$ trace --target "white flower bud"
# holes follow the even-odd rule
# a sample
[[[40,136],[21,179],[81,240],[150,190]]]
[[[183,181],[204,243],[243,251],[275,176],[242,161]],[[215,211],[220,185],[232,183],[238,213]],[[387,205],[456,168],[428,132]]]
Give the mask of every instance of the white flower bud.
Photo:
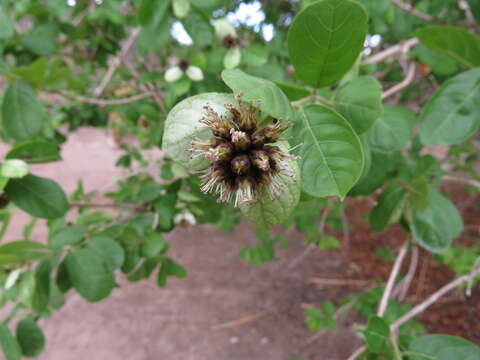
[[[187,15],[188,15],[190,8],[190,0],[173,0],[173,9],[174,15],[178,18],[183,18]]]
[[[175,215],[174,219],[174,223],[177,225],[189,226],[197,224],[195,218],[193,214],[189,212],[183,212],[176,215]]]
[[[202,70],[199,67],[195,66],[189,66],[186,71],[186,75],[193,81],[202,81],[204,78]]]
[[[22,160],[17,159],[14,159],[10,160],[6,160],[1,166],[1,170],[0,175],[9,178],[21,178],[28,174],[29,172],[28,164]]]
[[[170,68],[166,71],[164,76],[166,81],[169,82],[174,82],[181,78],[182,74],[183,76],[183,71],[177,66],[173,66],[175,67]]]
[[[214,25],[216,36],[221,40],[228,36],[235,38],[237,37],[236,29],[234,27],[228,20],[224,19],[219,19],[214,22]]]
[[[231,69],[236,67],[240,64],[241,58],[241,51],[238,47],[234,47],[236,48],[229,49],[225,56],[224,61],[224,67],[227,69]]]

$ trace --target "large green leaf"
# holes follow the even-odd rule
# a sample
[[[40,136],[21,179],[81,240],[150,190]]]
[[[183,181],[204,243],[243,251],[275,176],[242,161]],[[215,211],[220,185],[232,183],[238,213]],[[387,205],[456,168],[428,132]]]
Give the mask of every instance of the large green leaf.
[[[293,21],[288,34],[288,47],[290,58],[298,78],[308,85],[317,88],[334,84],[352,67],[363,47],[368,25],[368,17],[362,6],[352,0],[323,0],[312,4],[300,12]]]
[[[330,108],[320,105],[307,105],[293,129],[295,144],[302,144],[298,149],[303,190],[309,194],[316,197],[339,196],[343,199],[348,192],[361,176],[364,164],[364,158],[360,140],[348,122],[340,115]]]
[[[300,196],[300,173],[297,162],[294,159],[287,162],[289,170],[293,175],[292,177],[288,176],[282,176],[281,181],[284,187],[283,193],[277,197],[272,199],[266,190],[264,190],[260,199],[255,203],[251,205],[240,205],[241,212],[258,228],[270,229],[275,225],[283,222],[288,219],[292,212],[297,206]],[[286,150],[286,144],[281,143],[281,149]]]
[[[15,25],[14,23],[6,11],[4,6],[0,4],[0,39],[7,39],[14,35],[15,31]]]
[[[19,345],[17,341],[14,337],[9,329],[6,324],[2,323],[0,326],[0,344],[4,355],[6,360],[21,360],[21,350]]]
[[[176,105],[170,112],[166,120],[162,148],[171,158],[187,168],[197,170],[205,169],[210,163],[201,156],[192,157],[192,153],[188,149],[191,142],[195,139],[205,139],[211,137],[211,131],[203,124],[199,122],[206,115],[204,107],[208,105],[222,116],[227,112],[225,104],[235,102],[234,96],[228,94],[212,93],[206,93],[188,98]]]
[[[420,40],[424,44],[428,47],[434,50],[448,55],[455,59],[466,66],[471,67],[475,67],[480,66],[480,37],[463,28],[450,26],[438,25],[431,25],[418,30],[415,34]]]
[[[39,163],[57,161],[62,160],[59,151],[58,146],[54,143],[42,140],[35,140],[18,144],[9,151],[6,156],[7,159],[21,159],[29,163]]]
[[[260,101],[259,106],[262,111],[275,118],[282,119],[292,120],[294,116],[294,113],[290,103],[284,93],[280,90],[276,84],[271,81],[249,75],[238,69],[231,69],[222,71],[222,78],[227,85],[232,89],[235,94],[243,94],[243,100],[255,102]]]
[[[87,248],[92,250],[98,254],[102,259],[106,266],[109,271],[113,271],[120,268],[123,264],[125,259],[125,253],[123,249],[119,243],[110,238],[97,236],[91,239],[88,244]]]
[[[37,136],[41,130],[43,125],[43,108],[31,86],[26,82],[22,80],[18,80],[9,85],[4,96],[2,110],[2,114],[3,128],[7,136],[19,141],[31,140]]]
[[[99,301],[107,297],[115,286],[115,280],[112,272],[108,270],[102,258],[92,249],[84,248],[72,251],[67,257],[65,261],[71,283],[81,296],[87,300],[92,302]]]
[[[450,245],[453,240],[460,235],[463,230],[463,224],[462,219],[457,209],[451,201],[443,196],[438,191],[432,191],[425,211],[418,211],[413,214],[413,219],[410,228],[412,235],[417,242],[423,247],[431,252],[438,253],[445,251]]]
[[[16,330],[16,336],[21,349],[24,356],[29,357],[35,357],[41,353],[45,345],[45,337],[42,330],[36,323],[32,317],[27,317],[18,322]]]
[[[194,8],[189,11],[188,16],[182,19],[182,23],[188,33],[192,39],[194,44],[199,47],[203,47],[209,45],[211,45],[214,39],[213,28],[201,13]]]
[[[408,356],[412,360],[475,360],[480,358],[480,348],[474,344],[462,338],[448,335],[427,335],[413,340],[412,341],[409,346],[409,351],[412,354]]]
[[[369,144],[373,151],[388,153],[403,149],[412,135],[413,130],[413,126],[416,120],[416,113],[409,109],[404,107],[385,106],[385,113],[377,119],[367,133]]]
[[[57,218],[65,214],[69,207],[66,196],[61,187],[52,180],[32,175],[28,175],[19,179],[11,179],[7,185],[5,191],[9,199],[17,206],[21,209],[30,214],[37,217],[50,219]]]
[[[62,229],[57,232],[50,238],[48,242],[50,247],[55,250],[62,250],[66,246],[70,246],[74,245],[78,243],[82,240],[86,233],[87,227],[83,225],[77,226],[69,226]]]
[[[421,125],[420,134],[421,142],[425,145],[449,145],[461,142],[465,140],[475,132],[480,126],[480,87],[480,69],[474,69],[455,76],[444,83],[440,89],[438,89],[429,101],[424,107],[420,116]]]
[[[47,56],[55,53],[57,49],[57,38],[59,33],[59,29],[56,23],[52,22],[48,22],[37,26],[31,31],[27,34],[22,37],[21,41],[22,45],[26,48],[31,51],[35,54],[39,56]]]
[[[11,242],[0,246],[0,265],[17,265],[21,264],[25,262],[37,261],[48,257],[53,255],[53,251],[46,246],[40,243],[34,241],[24,240]]]
[[[50,281],[51,267],[50,260],[43,260],[37,267],[35,273],[35,286],[32,299],[32,306],[35,311],[39,313],[44,312],[47,308],[49,303],[50,291]]]
[[[153,21],[160,21],[164,16],[170,4],[170,0],[165,0],[161,1],[155,0],[141,0],[138,7],[137,14],[138,22],[142,25],[149,25]]]
[[[338,89],[334,98],[334,108],[348,120],[358,135],[368,130],[374,122],[383,112],[383,106],[381,101],[382,89],[380,82],[371,77],[366,76],[356,78]]]
[[[392,184],[384,190],[378,200],[377,204],[370,214],[370,220],[373,231],[382,231],[390,224],[399,220],[406,201],[406,190],[398,185]]]

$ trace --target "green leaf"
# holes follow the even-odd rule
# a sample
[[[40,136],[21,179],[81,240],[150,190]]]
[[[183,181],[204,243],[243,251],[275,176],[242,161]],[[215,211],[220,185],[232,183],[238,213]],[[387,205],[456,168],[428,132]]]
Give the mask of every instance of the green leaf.
[[[243,49],[242,54],[242,60],[246,65],[253,66],[261,66],[267,63],[268,57],[268,51],[265,45],[256,43],[254,43]]]
[[[137,13],[137,17],[140,24],[145,26],[150,24],[154,20],[160,21],[164,16],[170,4],[170,0],[141,0]]]
[[[287,97],[289,101],[296,101],[309,96],[311,95],[311,91],[302,87],[294,85],[294,84],[279,82],[275,82],[275,83],[282,91]]]
[[[378,231],[382,231],[390,224],[398,221],[403,211],[407,199],[406,196],[407,191],[398,185],[392,184],[385,189],[380,196],[377,204],[370,214],[370,222],[373,230]]]
[[[316,88],[332,85],[342,78],[354,64],[360,52],[363,48],[368,26],[368,17],[362,6],[352,0],[323,0],[314,3],[303,10],[296,16],[288,32],[288,51],[297,76],[301,80],[306,84]]]
[[[413,130],[413,126],[416,120],[416,113],[409,109],[404,107],[385,106],[385,113],[377,119],[367,133],[369,145],[373,151],[388,153],[400,150],[404,148],[412,136]]]
[[[29,262],[36,261],[52,256],[53,254],[52,250],[46,246],[40,243],[34,241],[24,240],[11,242],[0,246],[0,265],[18,265],[25,262]]]
[[[302,180],[302,185],[305,192],[315,197],[338,196],[343,199],[348,192],[361,176],[364,164],[364,158],[360,140],[346,120],[332,109],[321,105],[307,105],[301,115],[301,121],[297,122],[293,130],[294,134],[295,144],[302,144],[298,150]]]
[[[49,303],[50,291],[50,281],[51,265],[49,260],[45,260],[37,266],[35,273],[35,287],[32,299],[32,306],[35,311],[39,313],[44,312],[47,308]]]
[[[272,117],[280,119],[293,120],[294,113],[289,101],[283,92],[271,81],[252,76],[238,69],[231,69],[222,71],[222,80],[232,89],[235,94],[243,94],[243,99],[247,101],[260,101],[259,106],[261,110]]]
[[[29,163],[40,163],[57,161],[62,160],[62,158],[59,152],[58,146],[54,143],[42,140],[35,140],[22,143],[16,145],[7,153],[6,158],[9,159],[21,159]]]
[[[365,76],[356,78],[340,87],[335,94],[334,101],[334,107],[352,126],[357,133],[360,134],[368,130],[374,122],[383,112],[383,106],[381,101],[382,89],[381,84],[372,77]]]
[[[92,238],[88,243],[86,248],[91,250],[97,254],[102,260],[106,266],[108,271],[113,271],[120,268],[123,264],[125,260],[125,252],[121,245],[117,242],[110,238],[106,237],[101,237],[97,236]]]
[[[431,50],[422,44],[420,44],[414,49],[413,53],[418,56],[419,60],[427,65],[431,68],[433,73],[442,76],[450,76],[454,74],[459,71],[459,66],[458,62],[447,55],[439,53],[435,51]]]
[[[22,80],[17,80],[9,85],[6,91],[3,99],[2,114],[3,128],[7,136],[19,141],[25,141],[35,138],[39,133],[43,126],[43,107],[31,86],[26,82]]]
[[[103,260],[94,249],[87,248],[73,250],[67,257],[65,261],[70,279],[74,287],[82,297],[89,301],[94,302],[99,301],[107,297],[111,292],[115,285],[115,280],[112,272],[108,270]]]
[[[2,348],[6,360],[21,360],[21,351],[20,346],[17,341],[14,337],[9,329],[6,324],[2,323],[0,326],[0,344]]]
[[[437,191],[432,191],[429,197],[428,205],[424,211],[418,211],[413,214],[413,220],[410,226],[411,233],[415,240],[424,248],[434,253],[440,253],[446,250],[450,245],[452,241],[462,233],[463,229],[463,224],[461,216],[457,209],[451,201],[443,196]]]
[[[11,179],[5,188],[5,192],[10,200],[18,207],[31,215],[42,218],[51,219],[57,218],[65,214],[69,207],[66,196],[62,189],[52,180],[32,175],[28,175],[20,179]]]
[[[480,69],[474,69],[469,71],[462,73],[448,80],[439,88],[428,102],[423,108],[420,117],[421,126],[420,133],[421,142],[425,145],[450,145],[462,142],[471,136],[480,126],[480,108],[478,105],[480,102]]]
[[[4,6],[0,5],[0,39],[7,39],[13,36],[15,32],[15,25],[14,23],[6,11]]]
[[[390,330],[389,326],[383,318],[377,316],[373,316],[369,319],[367,328],[363,332],[365,336],[366,344],[369,351],[376,353],[382,352],[386,344],[387,340],[390,335]]]
[[[147,237],[141,247],[141,252],[142,256],[149,258],[155,257],[160,253],[166,249],[167,244],[164,238],[161,234],[157,233],[153,233]]]
[[[224,115],[227,111],[225,104],[235,102],[234,97],[228,94],[212,93],[207,93],[187,98],[176,105],[170,112],[166,120],[162,146],[162,150],[173,159],[189,169],[200,170],[206,168],[209,162],[202,157],[192,157],[192,153],[188,149],[191,142],[195,139],[206,139],[211,137],[211,131],[199,121],[205,116],[204,106],[208,105],[221,115]]]
[[[177,198],[176,194],[167,194],[162,196],[156,201],[154,205],[155,211],[159,217],[159,228],[163,231],[170,231],[173,226],[173,218],[178,210],[176,208]]]
[[[479,37],[466,29],[458,27],[439,25],[431,25],[418,30],[414,35],[419,38],[422,43],[433,50],[446,54],[450,56],[464,65],[471,68],[480,66],[480,37]]]
[[[179,18],[182,18],[186,16],[189,12],[191,6],[190,1],[191,0],[172,0],[173,10],[175,16]]]
[[[181,279],[187,277],[187,273],[184,267],[180,265],[171,259],[169,258],[165,258],[161,260],[161,266],[157,276],[157,283],[159,287],[165,287],[167,283],[168,276],[174,276]]]
[[[205,18],[205,17],[200,14],[200,12],[193,8],[188,14],[188,16],[182,19],[182,23],[190,36],[194,44],[200,47],[203,47],[212,44],[214,39],[213,28]]]
[[[245,216],[257,227],[265,229],[270,229],[275,225],[283,222],[287,220],[297,205],[300,197],[300,174],[297,162],[294,160],[289,160],[287,164],[293,175],[292,177],[286,176],[282,176],[279,181],[283,183],[283,191],[281,195],[272,199],[265,188],[260,198],[253,205],[240,205],[241,212]],[[285,150],[287,146],[285,143],[279,143],[280,147]]]
[[[35,357],[39,355],[43,350],[45,346],[45,337],[42,330],[36,323],[32,317],[26,317],[21,320],[17,325],[16,332],[16,336],[21,349],[23,355],[27,357]]]
[[[87,227],[83,225],[79,226],[72,226],[66,227],[55,233],[49,240],[49,245],[52,249],[57,250],[62,250],[66,246],[70,246],[74,245],[78,243],[82,240],[86,233]]]
[[[39,56],[46,56],[54,54],[57,50],[57,38],[59,33],[59,29],[56,23],[52,22],[48,22],[37,26],[30,32],[24,36],[21,41],[22,45],[27,49]]]
[[[409,352],[412,352],[408,359],[415,360],[427,360],[431,359],[438,360],[472,360],[479,359],[480,355],[480,348],[472,343],[462,338],[448,335],[427,335],[422,337],[413,339],[409,346]]]
[[[139,37],[138,43],[140,54],[147,54],[153,52],[157,52],[163,50],[169,39],[170,35],[170,30],[172,22],[169,16],[165,16],[158,24],[155,20],[152,24],[142,27]]]

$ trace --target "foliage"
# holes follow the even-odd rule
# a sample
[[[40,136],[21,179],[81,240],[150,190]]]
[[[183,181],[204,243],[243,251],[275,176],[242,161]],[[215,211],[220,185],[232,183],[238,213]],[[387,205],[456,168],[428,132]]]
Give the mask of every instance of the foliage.
[[[209,223],[231,232],[245,215],[257,229],[258,244],[242,248],[238,256],[256,265],[275,259],[277,243],[287,248],[288,238],[269,232],[274,226],[293,227],[304,235],[304,240],[324,251],[340,248],[340,241],[329,230],[351,230],[341,221],[348,198],[370,197],[376,204],[367,217],[373,231],[382,231],[396,222],[404,228],[409,248],[420,246],[463,275],[478,267],[478,249],[451,245],[463,230],[463,220],[453,201],[442,193],[441,181],[467,175],[459,180],[478,190],[478,130],[480,126],[480,8],[475,0],[468,0],[469,9],[461,9],[456,1],[415,0],[411,9],[404,1],[337,0],[259,1],[264,19],[255,24],[229,22],[241,6],[252,1],[199,0],[20,1],[3,0],[0,4],[1,137],[9,147],[0,169],[0,239],[5,233],[16,207],[32,217],[21,239],[0,244],[0,304],[12,304],[12,310],[0,327],[0,344],[7,360],[39,355],[47,342],[37,322],[63,306],[71,290],[91,302],[103,300],[119,287],[116,280],[120,275],[132,283],[156,275],[158,287],[167,286],[170,277],[185,278],[188,271],[169,256],[166,234],[178,227]],[[131,170],[108,194],[102,194],[116,211],[98,210],[80,181],[76,191],[68,196],[56,182],[30,173],[30,164],[62,161],[62,147],[70,131],[82,126],[100,126],[117,136],[134,135],[134,144],[120,146],[124,152],[115,165]],[[354,295],[349,303],[363,320],[368,359],[398,358],[472,359],[478,356],[478,348],[465,340],[439,335],[417,336],[424,331],[414,320],[401,326],[397,335],[390,327],[412,308],[391,299],[382,315],[375,312],[385,288],[380,287]],[[226,184],[238,191],[237,198],[249,198],[238,205],[220,204],[204,190],[215,185],[219,194],[218,172],[196,173],[207,168],[213,160],[223,166],[219,144],[245,151],[239,138],[254,149],[234,178],[231,169],[222,169]],[[335,327],[338,309],[329,301],[305,311],[307,326],[313,331]],[[217,142],[200,154],[192,154],[192,143],[209,139],[213,133],[204,126],[210,110],[217,113],[212,129]],[[251,119],[236,108],[242,101],[255,109],[255,133],[238,125]],[[40,239],[30,236],[38,219],[47,219],[48,239]],[[441,161],[428,154],[432,146],[448,146],[448,158]],[[152,164],[144,151],[158,147],[166,155]],[[252,181],[263,186],[252,199],[248,186]],[[383,249],[377,255],[395,263],[393,252]],[[185,28],[188,42],[170,29]],[[155,165],[160,171],[152,175],[148,165]],[[222,125],[232,130],[219,136]],[[270,143],[264,152],[258,144]],[[274,176],[266,179],[267,168]]]

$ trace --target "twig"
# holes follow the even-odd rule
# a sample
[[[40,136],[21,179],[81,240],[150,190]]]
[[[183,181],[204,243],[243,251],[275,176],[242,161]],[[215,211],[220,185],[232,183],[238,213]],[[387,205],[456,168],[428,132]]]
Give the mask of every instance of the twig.
[[[353,353],[350,356],[347,360],[354,360],[358,358],[361,354],[367,350],[366,346],[361,346]]]
[[[409,66],[406,77],[405,77],[403,81],[399,83],[387,90],[382,94],[382,100],[383,100],[391,96],[400,91],[412,83],[415,77],[415,72],[416,68],[415,63],[411,62]]]
[[[345,208],[343,208],[341,212],[341,224],[344,235],[344,242],[345,248],[347,248],[348,249],[350,245],[350,233],[348,221],[347,217],[345,213]]]
[[[388,280],[377,311],[377,316],[382,317],[384,314],[387,307],[390,296],[397,277],[402,263],[407,253],[408,241],[406,241],[399,253],[393,267]]]
[[[118,67],[119,67],[123,59],[127,54],[135,42],[139,35],[141,30],[139,27],[133,29],[117,55],[111,61],[108,69],[102,80],[98,86],[94,89],[93,93],[95,97],[99,97],[104,91],[108,84],[111,80]]]
[[[393,2],[396,6],[405,11],[416,17],[417,17],[425,21],[430,22],[434,20],[435,19],[431,16],[427,14],[417,10],[413,8],[411,4],[406,3],[401,0],[393,0]]]
[[[247,316],[237,320],[231,321],[221,324],[212,327],[213,330],[216,330],[230,328],[236,327],[253,321],[259,318],[267,313],[267,311]]]
[[[469,297],[472,295],[473,279],[474,278],[473,276],[469,279],[467,287],[465,294],[468,298]],[[475,262],[473,268],[473,269],[478,268],[480,268],[480,257],[478,257]]]
[[[152,92],[147,92],[135,95],[130,97],[117,99],[102,99],[90,98],[74,94],[68,93],[60,94],[63,96],[71,98],[78,101],[90,104],[94,104],[106,106],[107,105],[120,105],[135,102],[147,98],[152,97],[154,93]]]
[[[406,276],[399,287],[399,291],[398,300],[402,301],[403,300],[404,300],[407,294],[410,287],[412,281],[415,275],[418,264],[419,252],[417,246],[413,246],[412,251],[412,257],[411,255],[410,265]]]
[[[308,282],[322,287],[325,286],[363,286],[371,283],[371,281],[370,280],[366,280],[344,279],[340,279],[320,278],[311,278]]]
[[[391,326],[392,331],[397,329],[406,322],[410,320],[424,311],[430,306],[439,300],[443,296],[461,284],[468,281],[472,278],[480,274],[480,267],[479,267],[468,274],[460,277],[446,285],[433,294],[423,302],[416,306],[393,323]]]
[[[408,52],[412,47],[416,46],[420,41],[416,38],[411,38],[401,43],[390,47],[368,58],[363,61],[363,64],[373,64],[381,62],[392,56],[396,55],[403,52],[404,53]]]
[[[441,180],[444,181],[453,182],[467,185],[480,189],[480,182],[470,179],[463,178],[459,177],[451,176],[443,176]]]

